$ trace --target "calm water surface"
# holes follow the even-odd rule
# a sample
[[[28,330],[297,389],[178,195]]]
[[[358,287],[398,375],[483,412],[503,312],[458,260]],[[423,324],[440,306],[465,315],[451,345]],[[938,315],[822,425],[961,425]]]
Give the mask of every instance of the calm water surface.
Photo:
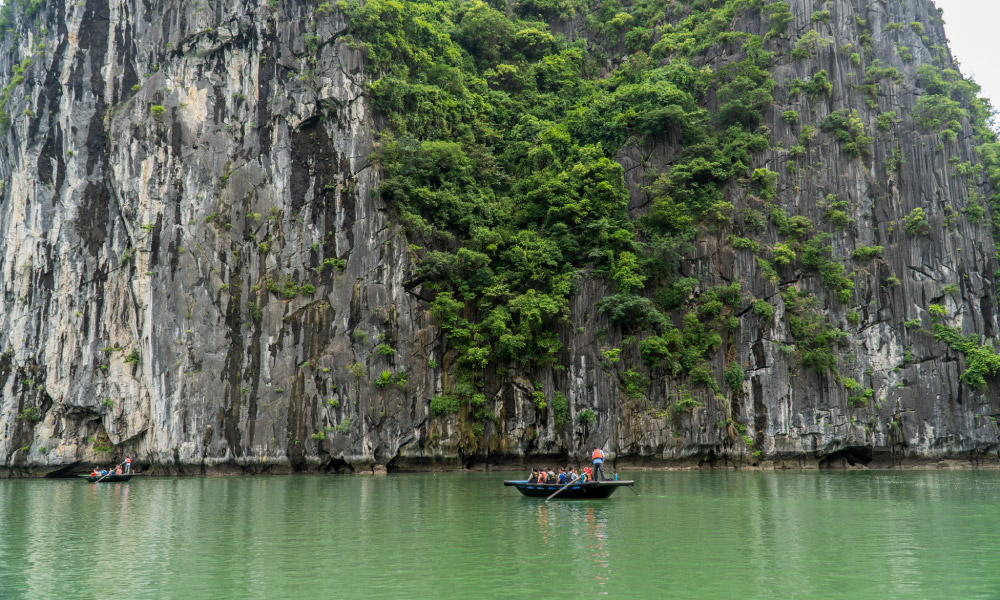
[[[500,482],[513,475],[500,473],[156,479],[141,477],[128,484],[96,484],[66,480],[0,480],[0,597],[4,599],[126,598],[131,599],[511,598],[1000,598],[1000,472],[979,472],[645,472],[632,474],[639,496],[624,488],[608,500],[546,502],[523,497]]]

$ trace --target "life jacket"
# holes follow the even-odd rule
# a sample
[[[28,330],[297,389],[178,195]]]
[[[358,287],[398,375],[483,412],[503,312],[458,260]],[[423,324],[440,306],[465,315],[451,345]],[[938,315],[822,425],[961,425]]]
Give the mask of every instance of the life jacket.
[[[592,455],[592,460],[598,459],[599,458],[603,461],[605,457],[603,451],[599,449],[595,449]]]
[[[541,471],[540,471],[538,475],[538,483],[545,483],[546,476],[545,472]]]

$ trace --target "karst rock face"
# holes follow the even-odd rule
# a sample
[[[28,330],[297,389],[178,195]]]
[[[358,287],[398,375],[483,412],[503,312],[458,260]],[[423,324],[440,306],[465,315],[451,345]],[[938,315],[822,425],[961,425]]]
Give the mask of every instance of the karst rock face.
[[[973,220],[966,209],[991,194],[984,176],[958,174],[955,165],[979,162],[971,122],[963,117],[954,140],[914,123],[918,67],[949,57],[939,13],[928,0],[790,0],[791,23],[765,42],[777,86],[762,118],[773,147],[754,154],[752,168],[778,173],[773,205],[816,224],[856,285],[841,303],[815,270],[775,263],[775,278],[763,273],[754,252],[733,244],[743,221],[701,227],[679,270],[707,287],[740,281],[742,297],[727,312],[740,320],[707,362],[718,378],[732,362],[745,370],[744,383],[709,391],[645,363],[639,353],[643,333],[624,330],[597,307],[612,290],[607,277],[583,273],[556,328],[562,345],[554,364],[490,363],[478,380],[493,418],[473,423],[469,410],[434,415],[430,400],[452,388],[459,364],[431,310],[432,287],[416,279],[420,253],[380,193],[379,133],[388,127],[367,91],[374,77],[363,42],[351,36],[343,8],[306,2],[51,1],[10,12],[0,52],[0,74],[8,123],[0,140],[0,350],[0,474],[53,474],[125,457],[165,472],[292,470],[360,471],[519,463],[530,459],[583,458],[598,444],[624,464],[812,466],[887,457],[897,460],[997,461],[1000,389],[992,378],[977,388],[960,381],[970,359],[935,337],[932,324],[957,328],[980,344],[999,335],[991,213]],[[819,300],[816,313],[847,334],[837,345],[837,375],[806,367],[789,326],[787,288]],[[675,135],[628,142],[613,156],[623,168],[634,218],[649,208],[645,172],[669,170],[678,149]],[[847,108],[873,139],[859,157],[819,126],[830,114]],[[851,50],[866,30],[872,58],[899,75],[877,80],[873,92]],[[751,183],[734,181],[725,192],[734,212],[767,208]],[[764,37],[770,22],[759,8],[740,12],[730,27]],[[822,69],[833,87],[827,94],[792,93],[794,79],[808,83]],[[788,237],[769,222],[755,234],[759,245],[771,249]],[[734,59],[722,46],[697,59],[716,70]],[[827,41],[794,58],[796,44],[813,30]],[[582,30],[579,18],[550,23],[560,34]],[[883,247],[871,261],[852,261],[855,248]],[[557,419],[550,399],[558,391],[569,413]],[[774,307],[770,318],[752,309],[758,299]],[[695,402],[678,408],[675,399],[690,388]],[[712,112],[719,104],[710,92],[700,102]],[[817,127],[812,140],[799,141],[806,124]],[[896,118],[884,128],[877,118],[891,110]],[[906,221],[920,208],[925,224]]]

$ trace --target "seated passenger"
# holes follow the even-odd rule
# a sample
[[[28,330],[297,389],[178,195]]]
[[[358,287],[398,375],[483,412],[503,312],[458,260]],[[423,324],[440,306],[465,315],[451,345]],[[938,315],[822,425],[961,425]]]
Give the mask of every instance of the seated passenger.
[[[591,467],[585,467],[584,472],[583,478],[583,482],[586,483],[593,481],[593,473]]]
[[[575,469],[571,468],[568,473],[568,477],[569,481],[573,481],[578,480],[579,476]]]
[[[567,483],[567,474],[563,468],[559,468],[557,479],[557,483],[561,485]]]
[[[527,481],[529,483],[534,483],[538,481],[538,470],[533,468],[529,477]]]

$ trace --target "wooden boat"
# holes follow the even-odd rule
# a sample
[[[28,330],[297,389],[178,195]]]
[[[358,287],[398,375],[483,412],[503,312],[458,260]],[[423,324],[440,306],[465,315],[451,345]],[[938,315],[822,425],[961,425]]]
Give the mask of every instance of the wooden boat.
[[[88,482],[127,482],[136,474],[132,473],[118,475],[114,474],[110,474],[103,477],[99,476],[93,476],[89,473],[85,474],[79,474],[77,477],[86,478]]]
[[[554,499],[594,499],[607,498],[620,487],[630,487],[634,485],[634,480],[622,480],[596,481],[585,483],[573,483],[566,488],[566,484],[550,483],[530,483],[526,480],[506,480],[503,485],[516,487],[524,496],[547,498],[559,490],[565,487]]]

